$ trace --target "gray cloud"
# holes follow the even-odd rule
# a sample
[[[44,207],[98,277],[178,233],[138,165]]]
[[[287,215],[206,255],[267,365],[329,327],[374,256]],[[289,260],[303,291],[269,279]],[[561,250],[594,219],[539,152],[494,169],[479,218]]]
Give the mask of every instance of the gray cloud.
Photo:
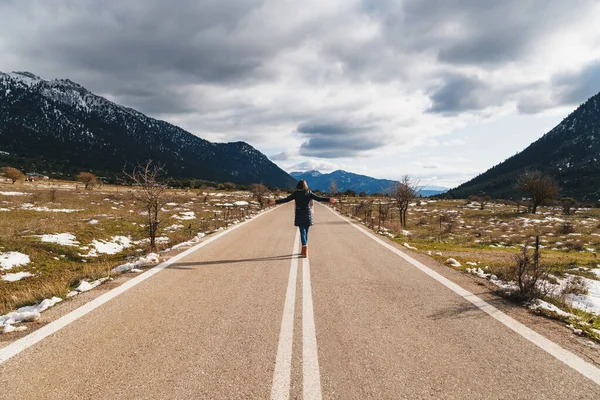
[[[300,146],[300,155],[325,158],[353,157],[370,150],[376,149],[385,145],[387,140],[385,136],[376,134],[377,130],[375,126],[358,123],[353,123],[345,121],[307,121],[299,124],[296,131],[308,139]]]
[[[545,85],[539,85],[532,91],[523,95],[518,102],[518,112],[526,114],[533,114],[541,112],[549,108],[568,105],[579,105],[600,92],[600,59],[586,65],[578,71],[558,74],[553,77],[550,82]]]
[[[542,8],[537,1],[507,0],[501,1],[461,0],[409,0],[401,2],[393,0],[381,0],[373,7],[367,9],[384,20],[384,34],[388,43],[398,50],[423,52],[428,49],[436,54],[439,60],[453,64],[481,64],[485,65],[516,61],[539,43],[549,29],[557,30],[579,20],[584,11],[594,6],[594,0],[578,0],[574,2],[565,2],[561,0],[546,0]]]
[[[273,161],[285,161],[289,159],[289,155],[285,152],[281,152],[268,157]]]
[[[442,86],[431,92],[430,97],[432,105],[428,111],[434,113],[445,113],[452,114],[472,110],[478,110],[484,108],[489,104],[485,101],[482,95],[487,89],[486,85],[477,78],[460,75],[453,75],[445,78]]]
[[[302,141],[300,155],[323,158],[352,157],[389,145],[393,138],[423,123],[416,106],[405,116],[406,126],[396,117],[404,112],[400,105],[396,111],[389,102],[378,108],[379,97],[423,98],[422,92],[429,96],[432,104],[426,121],[438,114],[452,116],[518,101],[520,113],[535,112],[589,96],[598,81],[597,66],[576,74],[561,76],[539,87],[482,80],[484,76],[501,72],[503,67],[533,62],[549,35],[574,26],[596,1],[592,0],[548,0],[540,7],[539,2],[518,0],[492,1],[470,0],[361,0],[300,4],[268,0],[182,0],[168,3],[161,0],[98,1],[74,0],[6,0],[0,2],[0,69],[29,70],[46,78],[70,78],[97,93],[153,116],[170,118],[196,134],[236,140],[269,142],[276,148],[282,135],[290,139],[294,126]],[[313,93],[326,88],[325,98],[333,100],[313,105]],[[559,96],[538,96],[551,84]],[[285,153],[272,156],[284,162]],[[351,87],[343,96],[335,96]]]
[[[564,74],[558,75],[554,80],[555,85],[559,87],[559,93],[558,97],[560,103],[575,104],[579,104],[600,92],[600,59],[586,66],[576,73]]]

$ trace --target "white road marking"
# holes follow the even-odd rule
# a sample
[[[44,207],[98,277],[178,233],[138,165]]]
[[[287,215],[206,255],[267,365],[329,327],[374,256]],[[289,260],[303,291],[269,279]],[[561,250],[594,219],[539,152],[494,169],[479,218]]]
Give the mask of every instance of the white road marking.
[[[600,385],[600,369],[589,363],[517,321],[465,289],[434,271],[428,267],[357,225],[337,213],[328,207],[327,208],[335,215],[348,223],[362,233],[366,235],[402,258],[437,281],[451,290],[512,330],[572,368],[599,385]]]
[[[144,273],[126,282],[122,285],[102,295],[58,319],[5,347],[0,350],[0,364],[35,344],[97,308],[112,299],[123,293],[174,263],[203,247],[261,216],[273,211],[275,208],[266,211],[249,220],[234,226],[208,239],[156,266]]]
[[[271,396],[271,400],[285,400],[289,398],[290,394],[291,365],[292,359],[293,331],[295,303],[296,296],[298,257],[292,257],[287,289],[282,320],[275,366],[273,377],[273,382]],[[296,254],[300,241],[300,236],[299,231],[297,229],[292,254]]]
[[[302,330],[303,344],[302,360],[303,370],[303,398],[306,400],[321,400],[322,398],[320,379],[316,333],[313,308],[312,293],[310,275],[310,264],[308,258],[303,258],[303,289],[302,293],[303,303],[303,311],[302,318],[303,326]]]

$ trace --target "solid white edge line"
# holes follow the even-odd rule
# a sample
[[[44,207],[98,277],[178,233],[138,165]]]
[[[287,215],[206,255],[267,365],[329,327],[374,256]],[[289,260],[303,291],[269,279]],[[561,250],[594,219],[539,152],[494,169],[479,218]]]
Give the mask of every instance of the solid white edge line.
[[[320,376],[316,335],[313,306],[311,282],[310,277],[310,265],[308,257],[302,260],[303,266],[303,280],[302,297],[303,301],[302,324],[303,349],[302,354],[303,376],[303,399],[308,400],[321,400],[322,396],[320,380]]]
[[[477,307],[512,330],[575,370],[594,382],[600,386],[600,369],[529,328],[496,308],[472,293],[446,278],[413,258],[347,219],[328,207],[327,208],[335,215],[345,221],[359,231],[396,254],[414,266]]]
[[[261,216],[266,214],[276,209],[276,207],[260,213],[256,215],[251,219],[235,225],[179,254],[160,264],[102,295],[41,328],[1,349],[0,350],[0,365],[4,362],[37,343],[95,309],[112,299],[123,293],[174,263],[203,247]]]
[[[298,229],[295,236],[289,275],[279,338],[279,340],[273,377],[271,396],[271,400],[287,400],[290,395],[291,366],[292,358],[294,316],[296,297],[298,258],[293,256],[297,253],[300,240],[300,235]]]

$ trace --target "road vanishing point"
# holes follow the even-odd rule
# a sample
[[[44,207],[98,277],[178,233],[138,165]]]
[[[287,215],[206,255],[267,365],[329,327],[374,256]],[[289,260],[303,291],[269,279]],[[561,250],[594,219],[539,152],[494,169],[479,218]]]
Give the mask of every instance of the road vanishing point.
[[[130,280],[0,350],[0,399],[463,399],[600,399],[600,369],[508,315],[498,306],[460,285],[461,273],[428,260],[421,255],[405,252],[394,242],[379,237],[324,206],[317,206],[309,243],[310,258],[300,259],[298,230],[292,226],[294,207],[289,204],[272,209],[217,235]]]

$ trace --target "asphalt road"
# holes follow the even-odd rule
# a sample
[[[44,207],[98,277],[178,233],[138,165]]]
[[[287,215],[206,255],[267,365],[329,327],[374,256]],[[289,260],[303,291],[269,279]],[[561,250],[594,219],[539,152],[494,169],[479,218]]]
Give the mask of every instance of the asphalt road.
[[[323,207],[316,207],[315,224],[310,230],[310,259],[299,259],[298,236],[293,224],[293,205],[286,205],[260,216],[185,257],[1,364],[0,369],[0,399],[321,399],[600,399],[600,385],[510,328]],[[591,366],[591,375],[599,372]]]

